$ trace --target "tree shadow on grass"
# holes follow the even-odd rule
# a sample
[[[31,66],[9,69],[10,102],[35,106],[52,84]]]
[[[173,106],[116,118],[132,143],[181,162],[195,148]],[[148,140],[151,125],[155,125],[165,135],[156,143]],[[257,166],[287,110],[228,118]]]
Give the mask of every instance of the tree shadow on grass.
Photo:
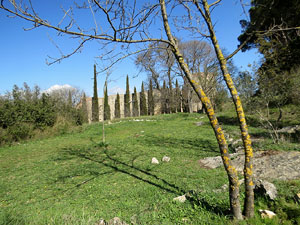
[[[178,148],[186,150],[193,150],[197,153],[209,152],[214,153],[219,153],[219,149],[217,143],[207,139],[197,138],[190,138],[186,137],[182,138],[172,137],[165,137],[153,135],[145,135],[144,137],[140,139],[141,142],[147,146],[156,146],[174,148]]]
[[[238,117],[226,116],[218,116],[218,120],[220,124],[236,126],[239,126],[239,122],[237,118]],[[252,117],[248,117],[247,115],[246,120],[248,125],[254,127],[261,127],[261,123],[260,123],[259,119]]]
[[[188,193],[188,191],[172,183],[165,179],[160,177],[156,174],[143,169],[123,161],[118,158],[114,154],[110,154],[109,150],[105,147],[95,147],[97,151],[90,152],[83,149],[78,149],[74,148],[68,149],[64,149],[64,152],[70,155],[70,156],[74,156],[105,167],[115,172],[124,174],[143,182],[156,187],[167,192],[175,194],[176,196],[181,195]],[[197,194],[193,194],[186,197],[192,206],[198,205],[215,214],[220,215],[227,215],[231,213],[224,206],[220,205],[214,205],[209,203],[205,198],[197,197]],[[80,184],[81,185],[85,184],[94,179],[98,177],[101,174],[95,174],[95,176],[89,179],[87,182]]]

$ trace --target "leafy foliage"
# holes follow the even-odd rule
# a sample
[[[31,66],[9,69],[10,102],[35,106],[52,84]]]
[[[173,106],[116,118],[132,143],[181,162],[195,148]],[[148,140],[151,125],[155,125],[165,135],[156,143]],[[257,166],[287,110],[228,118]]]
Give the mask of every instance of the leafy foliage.
[[[32,91],[25,82],[24,83],[24,88],[20,88],[15,85],[11,93],[9,93],[5,96],[0,98],[0,128],[1,132],[0,139],[0,144],[3,144],[18,141],[32,137],[37,130],[43,131],[50,127],[54,127],[57,121],[58,116],[64,117],[67,120],[73,125],[81,125],[83,122],[83,116],[81,110],[72,106],[69,101],[63,100],[45,93],[40,94],[40,89],[36,86]]]
[[[241,43],[247,41],[245,46],[241,49],[244,51],[256,47],[264,57],[263,61],[258,71],[258,81],[260,94],[265,93],[268,95],[268,91],[274,97],[271,101],[272,104],[277,105],[281,105],[293,102],[293,94],[290,92],[295,89],[291,87],[294,81],[292,76],[290,76],[292,71],[298,68],[300,61],[300,37],[299,32],[300,8],[299,0],[291,1],[286,1],[276,0],[272,1],[264,0],[253,0],[250,12],[250,21],[240,21],[244,32],[238,38]]]

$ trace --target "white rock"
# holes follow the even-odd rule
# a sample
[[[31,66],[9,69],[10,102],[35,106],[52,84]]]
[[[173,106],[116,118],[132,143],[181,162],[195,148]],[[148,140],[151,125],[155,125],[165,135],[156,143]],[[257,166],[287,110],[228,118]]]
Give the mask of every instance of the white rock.
[[[186,201],[186,196],[185,195],[181,195],[183,196],[179,196],[172,199],[175,201],[182,202],[182,203]]]
[[[167,162],[171,161],[170,160],[170,157],[166,156],[163,156],[162,161]]]
[[[275,216],[277,215],[273,212],[269,210],[262,210],[260,209],[259,211],[261,215],[262,218],[270,218],[270,219],[274,217]]]
[[[157,158],[153,157],[151,163],[154,164],[159,164],[159,160],[158,162]]]
[[[276,198],[277,194],[277,190],[274,184],[271,183],[267,181],[263,180],[258,180],[255,182],[255,186],[254,191],[256,193],[262,193],[266,196],[273,200]]]

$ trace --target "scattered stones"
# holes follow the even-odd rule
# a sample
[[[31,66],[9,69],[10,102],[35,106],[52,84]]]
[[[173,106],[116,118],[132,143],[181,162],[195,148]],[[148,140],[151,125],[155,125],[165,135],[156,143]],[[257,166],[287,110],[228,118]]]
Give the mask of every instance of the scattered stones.
[[[258,180],[255,182],[255,186],[254,190],[255,194],[260,194],[265,196],[272,200],[274,200],[276,198],[277,194],[277,190],[274,184],[271,183],[267,181],[262,180]]]
[[[165,162],[169,162],[170,161],[170,157],[166,156],[163,156],[162,161]]]
[[[99,222],[94,225],[129,225],[125,222],[123,220],[122,222],[120,218],[116,217],[114,217],[114,218],[110,220],[107,222],[105,220],[101,219],[100,220]]]
[[[270,218],[270,219],[274,217],[275,216],[277,215],[273,212],[269,210],[262,210],[260,209],[259,211],[261,215],[262,218]]]
[[[172,199],[175,201],[177,201],[183,203],[186,201],[186,196],[185,195],[181,195],[183,196],[179,196]]]
[[[151,163],[154,164],[159,164],[159,162],[157,158],[153,157]]]
[[[201,126],[205,123],[202,121],[198,122],[196,122],[195,125],[197,126]]]

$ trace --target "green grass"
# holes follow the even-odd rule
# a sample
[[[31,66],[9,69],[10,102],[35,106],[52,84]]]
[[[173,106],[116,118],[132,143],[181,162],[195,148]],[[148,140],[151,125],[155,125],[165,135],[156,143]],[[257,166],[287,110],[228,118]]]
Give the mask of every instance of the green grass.
[[[0,147],[0,224],[94,224],[102,218],[108,220],[117,216],[128,223],[147,224],[232,224],[231,218],[228,212],[229,207],[228,193],[216,193],[212,191],[228,182],[223,168],[212,170],[205,170],[199,166],[198,160],[204,157],[219,155],[218,145],[205,115],[197,114],[177,114],[151,117],[141,117],[152,121],[134,121],[130,119],[118,121],[105,125],[107,145],[102,145],[101,124],[95,124],[84,127],[81,132],[73,133],[46,139],[25,142],[9,147]],[[172,201],[173,198],[186,193],[194,189],[194,193],[186,203],[179,203]],[[250,223],[255,224],[273,224],[260,219],[258,215]],[[236,126],[224,124],[225,130],[232,133],[236,133]],[[161,158],[165,155],[171,157],[171,162],[162,164]],[[152,156],[160,160],[160,165],[150,164]],[[194,123],[200,121],[205,121],[204,126],[197,127]],[[252,132],[259,132],[260,128],[253,127]],[[295,188],[299,190],[300,184],[296,182]],[[261,204],[269,204],[264,200],[260,200]],[[288,195],[283,193],[282,198]],[[285,221],[290,220],[286,216]]]

